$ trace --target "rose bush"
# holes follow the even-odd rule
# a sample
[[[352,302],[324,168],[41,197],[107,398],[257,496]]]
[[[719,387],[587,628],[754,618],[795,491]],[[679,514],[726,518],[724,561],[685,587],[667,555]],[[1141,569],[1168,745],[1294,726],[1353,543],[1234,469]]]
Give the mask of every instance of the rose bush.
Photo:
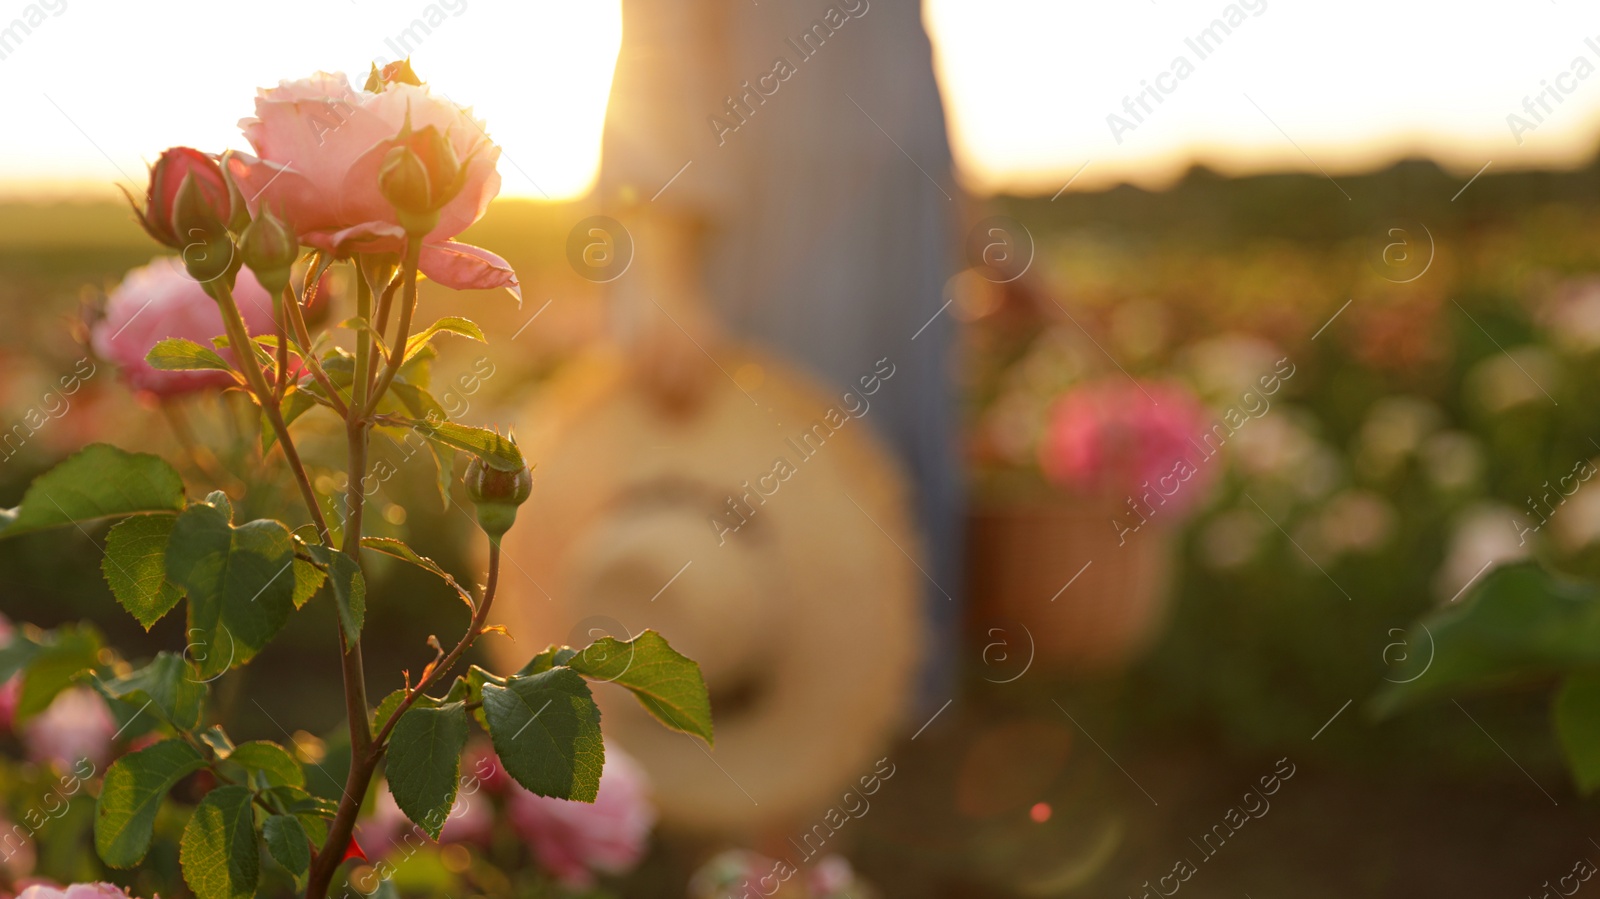
[[[453,422],[428,388],[437,338],[487,340],[481,328],[459,314],[416,323],[420,275],[460,288],[516,287],[516,276],[497,256],[450,240],[481,215],[498,188],[497,149],[470,114],[431,94],[403,64],[377,72],[356,92],[341,75],[322,75],[263,91],[244,129],[258,157],[175,148],[160,154],[138,215],[147,232],[180,255],[129,273],[89,338],[137,390],[164,395],[205,387],[231,387],[256,408],[262,432],[243,441],[265,481],[240,482],[196,463],[191,483],[161,457],[94,443],[33,480],[16,508],[0,509],[0,538],[52,530],[104,527],[102,571],[116,601],[147,630],[183,606],[185,649],[125,660],[91,626],[16,627],[0,640],[0,700],[33,759],[75,769],[48,786],[54,804],[92,795],[93,815],[25,817],[31,833],[58,840],[90,828],[99,862],[150,892],[231,899],[293,884],[309,899],[325,899],[346,861],[359,860],[350,882],[367,895],[394,875],[394,864],[363,853],[353,834],[382,768],[386,815],[403,814],[427,840],[484,838],[483,818],[450,817],[471,793],[460,766],[473,727],[486,731],[497,784],[566,804],[599,803],[591,814],[522,805],[522,819],[550,849],[535,853],[562,879],[636,860],[652,820],[638,803],[638,779],[602,738],[591,680],[629,690],[665,725],[711,743],[710,702],[698,666],[649,629],[626,642],[605,638],[596,652],[551,645],[514,673],[496,674],[464,662],[479,637],[506,632],[489,620],[501,575],[500,541],[530,495],[531,473],[516,442],[495,430]],[[208,700],[214,684],[265,651],[292,616],[311,602],[329,609],[345,701],[345,778],[327,798],[316,793],[304,766],[318,763],[301,742],[234,741]],[[366,533],[373,435],[430,449],[446,501],[454,482],[487,543],[487,571],[476,591],[401,539]],[[402,688],[382,697],[369,696],[361,641],[369,612],[366,566],[378,556],[436,579],[468,608],[471,621],[450,648],[431,636]],[[355,302],[330,329],[313,327],[305,312],[334,264],[349,264]],[[244,518],[264,490],[299,496],[291,521]],[[33,885],[22,895],[79,899],[126,895],[118,887],[84,883],[63,889]],[[302,438],[317,420],[334,425],[344,444]],[[131,748],[99,773],[119,738]],[[309,273],[297,289],[290,274],[302,263]],[[466,483],[454,480],[461,455]]]

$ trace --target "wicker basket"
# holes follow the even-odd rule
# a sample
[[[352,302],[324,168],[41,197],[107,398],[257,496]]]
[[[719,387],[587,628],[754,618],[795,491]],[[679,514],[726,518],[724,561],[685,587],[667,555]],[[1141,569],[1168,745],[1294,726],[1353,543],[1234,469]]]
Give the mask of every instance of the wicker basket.
[[[1085,674],[1116,672],[1134,660],[1154,641],[1166,617],[1172,563],[1172,535],[1154,521],[1121,541],[1104,504],[1061,496],[1047,501],[980,506],[971,515],[971,587],[973,622],[980,631],[996,623],[1021,624],[1031,636],[1038,666]]]

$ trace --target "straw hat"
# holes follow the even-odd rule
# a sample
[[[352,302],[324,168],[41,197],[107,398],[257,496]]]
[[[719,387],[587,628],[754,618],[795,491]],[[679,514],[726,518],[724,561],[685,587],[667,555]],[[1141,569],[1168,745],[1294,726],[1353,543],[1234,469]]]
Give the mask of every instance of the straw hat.
[[[902,477],[863,419],[810,431],[839,400],[773,361],[734,347],[715,351],[722,372],[761,370],[760,386],[745,390],[718,372],[692,415],[670,416],[631,387],[626,366],[614,355],[596,354],[570,366],[524,415],[517,432],[525,454],[536,465],[533,493],[507,537],[498,614],[517,642],[496,641],[502,666],[519,665],[550,642],[581,646],[604,634],[622,639],[651,627],[701,665],[711,692],[716,738],[714,749],[662,727],[622,688],[596,685],[605,732],[645,765],[665,819],[695,829],[739,836],[832,806],[840,790],[870,772],[908,703],[922,643],[919,574],[907,553],[917,553]]]

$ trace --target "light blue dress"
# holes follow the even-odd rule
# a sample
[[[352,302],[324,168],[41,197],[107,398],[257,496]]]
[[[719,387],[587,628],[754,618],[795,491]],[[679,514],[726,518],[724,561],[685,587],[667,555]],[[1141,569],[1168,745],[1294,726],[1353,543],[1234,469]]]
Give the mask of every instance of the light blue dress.
[[[949,672],[962,592],[964,500],[959,448],[954,319],[945,305],[945,283],[956,267],[958,195],[932,58],[918,0],[623,0],[623,36],[604,136],[601,199],[613,200],[626,193],[698,218],[707,226],[702,272],[721,324],[742,339],[757,341],[842,393],[886,357],[896,368],[864,417],[895,451],[913,483],[924,550],[920,565],[935,583],[926,590],[933,660]],[[935,668],[929,685],[947,679]]]

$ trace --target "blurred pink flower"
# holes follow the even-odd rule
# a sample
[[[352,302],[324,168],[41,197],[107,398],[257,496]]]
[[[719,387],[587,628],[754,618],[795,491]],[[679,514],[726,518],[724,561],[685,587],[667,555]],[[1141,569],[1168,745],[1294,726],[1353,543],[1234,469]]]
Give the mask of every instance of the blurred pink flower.
[[[353,252],[398,252],[405,237],[395,210],[379,189],[379,170],[406,122],[417,132],[432,127],[443,133],[466,170],[463,189],[441,209],[438,224],[425,238],[419,267],[429,278],[456,289],[517,288],[516,277],[507,263],[492,253],[450,240],[482,216],[502,183],[495,166],[501,152],[470,112],[445,98],[432,96],[427,86],[391,81],[373,91],[352,89],[345,75],[319,72],[308,78],[258,90],[254,115],[238,122],[258,157],[234,153],[226,163],[255,211],[264,205],[286,220],[307,244],[344,255]]]
[[[224,333],[220,307],[186,271],[177,257],[162,257],[129,272],[109,296],[104,315],[90,326],[90,343],[97,354],[115,365],[132,388],[161,396],[172,396],[206,389],[226,387],[236,383],[228,373],[217,371],[157,371],[144,360],[153,345],[166,338],[183,338],[212,349],[212,339]],[[252,336],[272,333],[274,324],[272,300],[247,268],[239,272],[233,294]],[[225,358],[234,359],[230,350],[219,351]]]
[[[0,816],[0,868],[4,870],[6,882],[16,884],[33,873],[37,860],[37,851],[32,838],[24,835],[32,833],[31,829],[18,828],[12,821]]]
[[[1201,489],[1211,475],[1201,443],[1207,423],[1204,408],[1191,392],[1174,384],[1120,380],[1087,384],[1068,391],[1053,405],[1039,449],[1040,468],[1052,482],[1081,493],[1136,498],[1160,488],[1163,478],[1172,489],[1159,490],[1180,511],[1193,505],[1205,492]]]
[[[108,883],[90,883],[88,884],[74,884],[63,888],[38,884],[29,887],[18,894],[17,899],[130,899],[129,894],[120,888]]]
[[[29,758],[38,763],[54,762],[69,769],[86,757],[99,769],[110,759],[112,740],[116,732],[116,723],[108,707],[98,694],[86,687],[74,687],[59,694],[47,709],[24,724],[22,738]]]
[[[648,798],[649,784],[639,764],[609,742],[605,748],[605,762],[596,801],[592,804],[538,796],[519,787],[511,788],[506,807],[512,824],[531,847],[539,863],[566,886],[582,889],[594,884],[594,872],[623,873],[637,864],[647,850],[648,838],[655,821],[655,811]]]
[[[359,830],[363,849],[374,862],[402,849],[408,855],[418,847],[429,841],[422,830],[410,820],[398,806],[389,789],[380,789],[372,816]],[[460,793],[446,820],[438,844],[469,843],[487,845],[492,837],[494,826],[493,810],[487,796],[481,790],[473,794]],[[470,773],[463,767],[462,777]]]

